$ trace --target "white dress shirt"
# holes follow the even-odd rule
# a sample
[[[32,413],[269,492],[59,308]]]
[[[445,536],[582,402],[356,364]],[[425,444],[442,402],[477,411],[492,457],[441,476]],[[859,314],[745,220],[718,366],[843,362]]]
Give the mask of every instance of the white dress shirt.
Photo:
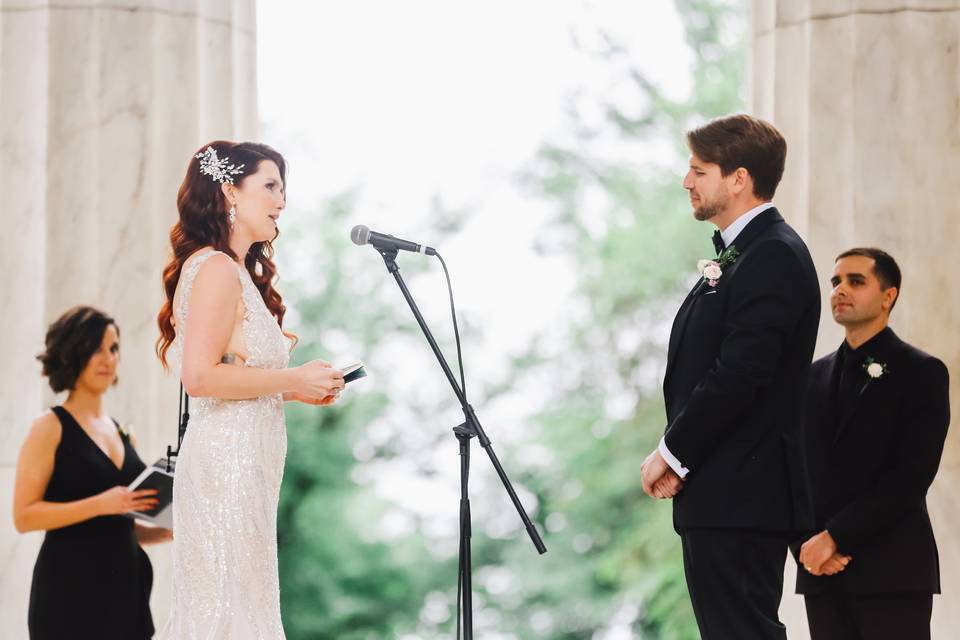
[[[763,212],[773,207],[772,202],[766,202],[757,206],[743,214],[735,220],[725,229],[721,231],[721,236],[726,247],[730,247],[734,242],[736,238],[750,222]],[[666,445],[664,435],[659,442],[658,449],[662,457],[682,480],[690,472],[669,450]]]

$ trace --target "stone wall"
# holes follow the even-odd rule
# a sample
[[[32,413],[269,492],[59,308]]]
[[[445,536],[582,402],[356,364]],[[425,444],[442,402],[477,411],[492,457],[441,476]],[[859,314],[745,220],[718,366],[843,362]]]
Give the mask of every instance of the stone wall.
[[[175,438],[177,390],[175,381],[164,375],[152,350],[157,334],[155,318],[163,297],[159,275],[168,255],[168,232],[176,217],[175,197],[192,151],[214,138],[251,139],[256,135],[255,0],[156,0],[76,1],[0,0],[0,188],[5,239],[0,248],[0,273],[6,275],[0,298],[4,318],[0,341],[4,364],[0,369],[0,640],[26,638],[26,615],[32,566],[43,534],[18,535],[12,526],[11,505],[16,456],[30,422],[57,400],[46,387],[34,356],[42,349],[45,326],[73,304],[98,305],[116,318],[123,334],[120,384],[107,400],[110,411],[119,420],[133,424],[142,458],[152,463]],[[158,626],[166,619],[169,584],[169,549],[150,550],[157,571],[152,609]]]
[[[836,254],[852,246],[875,245],[890,251],[904,271],[903,294],[892,316],[892,327],[903,339],[945,360],[952,374],[952,402],[956,412],[960,404],[960,299],[952,264],[960,234],[960,200],[956,194],[960,167],[960,3],[956,0],[752,0],[752,112],[775,123],[786,136],[789,147],[785,177],[775,201],[808,242],[821,280],[824,303],[829,295],[828,279]],[[960,628],[960,462],[960,435],[953,425],[939,474],[928,498],[939,547],[944,595],[934,598],[934,638],[952,639]],[[817,356],[837,347],[843,335],[824,306]],[[800,597],[786,596],[783,613],[791,621],[790,638],[807,638]]]

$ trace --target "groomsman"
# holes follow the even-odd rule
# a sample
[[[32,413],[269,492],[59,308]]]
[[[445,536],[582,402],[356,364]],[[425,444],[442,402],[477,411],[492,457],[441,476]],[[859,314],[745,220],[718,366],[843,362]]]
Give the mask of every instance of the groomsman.
[[[845,328],[845,339],[839,350],[813,363],[807,399],[807,433],[815,500],[816,535],[801,545],[797,592],[804,595],[812,640],[929,640],[932,594],[940,592],[938,553],[924,498],[938,470],[949,422],[948,371],[941,361],[900,340],[887,324],[900,292],[901,271],[892,257],[880,249],[859,248],[846,251],[837,258],[832,277],[831,308],[835,321]]]
[[[674,498],[674,527],[681,535],[686,581],[703,640],[785,640],[786,631],[778,616],[788,544],[813,527],[802,433],[805,389],[819,324],[820,298],[817,277],[806,245],[771,203],[784,169],[786,142],[770,123],[743,114],[718,119],[686,134],[692,158],[683,185],[689,193],[695,219],[715,224],[715,259],[698,264],[702,277],[679,308],[671,332],[664,386],[667,425],[664,438],[642,465],[644,490],[655,498]]]

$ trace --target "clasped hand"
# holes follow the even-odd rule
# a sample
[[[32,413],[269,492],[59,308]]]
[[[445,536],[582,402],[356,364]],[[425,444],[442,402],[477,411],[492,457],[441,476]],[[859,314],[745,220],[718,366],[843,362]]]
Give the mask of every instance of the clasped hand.
[[[830,576],[842,572],[852,560],[852,556],[846,556],[839,553],[836,544],[829,531],[825,530],[806,541],[801,547],[799,559],[800,565],[811,574],[817,576],[826,575]]]
[[[643,488],[645,493],[651,497],[659,499],[666,499],[673,498],[682,490],[684,482],[669,466],[656,448],[644,461],[641,467]]]

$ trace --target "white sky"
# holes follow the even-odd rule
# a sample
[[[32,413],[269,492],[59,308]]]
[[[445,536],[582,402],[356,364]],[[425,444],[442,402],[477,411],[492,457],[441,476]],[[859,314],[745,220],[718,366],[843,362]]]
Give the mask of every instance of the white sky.
[[[574,49],[574,37],[589,47],[599,26],[629,48],[632,60],[669,94],[680,96],[690,89],[687,73],[691,60],[673,2],[666,0],[488,0],[470,3],[439,0],[320,2],[273,0],[258,3],[259,105],[264,141],[278,147],[291,163],[288,210],[280,225],[323,224],[314,208],[322,199],[356,186],[363,186],[354,218],[341,230],[345,238],[354,223],[427,244],[435,244],[420,234],[433,196],[440,196],[447,207],[467,207],[475,213],[463,231],[440,248],[451,270],[459,313],[484,326],[484,344],[463,346],[468,381],[481,386],[538,332],[569,312],[574,265],[562,259],[537,256],[531,246],[551,211],[517,187],[516,176],[544,142],[568,138],[567,98],[576,91],[600,100],[615,97],[623,77]],[[419,479],[415,468],[398,464],[376,469],[374,482],[384,495],[407,508],[455,525],[457,461],[453,438],[449,449],[439,453],[451,482]],[[433,273],[410,284],[434,332],[447,336],[450,331],[446,292],[437,262]],[[392,373],[442,395],[450,392],[425,343]],[[523,430],[522,413],[515,406],[476,407],[491,438],[509,446],[508,430]],[[281,273],[310,271],[310,256],[283,254],[282,236],[278,256]],[[379,257],[370,250],[369,268],[389,278]],[[389,437],[387,426],[369,429],[377,437]],[[429,428],[449,428],[444,417]],[[474,468],[490,466],[476,454]],[[400,265],[422,257],[403,256]],[[401,531],[403,522],[385,525]]]
[[[458,302],[465,314],[481,313],[491,342],[484,351],[506,355],[526,343],[526,336],[551,321],[567,301],[571,283],[570,265],[536,256],[529,247],[549,212],[515,187],[516,172],[529,161],[543,142],[564,136],[566,98],[577,90],[604,97],[618,88],[601,67],[573,48],[574,35],[589,46],[598,25],[629,46],[637,64],[670,92],[683,93],[689,86],[685,71],[690,60],[678,17],[670,0],[544,0],[461,2],[442,0],[318,2],[275,0],[258,3],[259,107],[267,142],[297,143],[281,149],[292,163],[289,220],[315,214],[311,207],[325,197],[362,184],[362,197],[351,225],[361,223],[380,231],[432,245],[431,239],[418,236],[432,197],[439,195],[446,206],[468,207],[476,212],[464,232],[441,249],[451,269]],[[425,309],[445,313],[445,291],[438,279],[420,301]],[[378,260],[370,260],[370,269],[383,269]],[[291,258],[280,254],[281,267]]]

